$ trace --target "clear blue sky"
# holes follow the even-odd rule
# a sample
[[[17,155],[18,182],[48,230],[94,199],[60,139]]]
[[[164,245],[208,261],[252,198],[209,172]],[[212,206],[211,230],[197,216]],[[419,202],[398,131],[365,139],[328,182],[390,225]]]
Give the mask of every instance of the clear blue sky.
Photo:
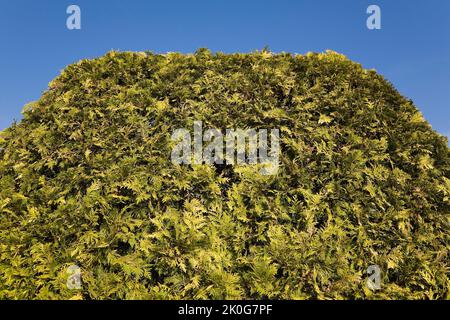
[[[197,1],[105,0],[41,0],[0,0],[0,130],[9,126],[14,119],[19,119],[22,107],[30,101],[37,100],[48,84],[66,66],[83,58],[90,58],[102,55],[111,49],[141,51],[149,50],[160,53],[171,51],[193,52],[200,47],[209,47],[212,51],[235,52],[248,52],[268,46],[274,52],[284,51],[298,53],[330,49],[343,53],[353,60],[361,63],[367,68],[374,68],[394,84],[402,94],[413,100],[436,130],[450,137],[450,0],[413,1],[409,0],[340,0],[274,0],[270,1],[220,0]],[[369,4],[380,5],[382,12],[382,29],[371,31],[366,28],[366,10]],[[69,31],[66,27],[66,8],[71,4],[79,5],[82,11],[82,29]]]

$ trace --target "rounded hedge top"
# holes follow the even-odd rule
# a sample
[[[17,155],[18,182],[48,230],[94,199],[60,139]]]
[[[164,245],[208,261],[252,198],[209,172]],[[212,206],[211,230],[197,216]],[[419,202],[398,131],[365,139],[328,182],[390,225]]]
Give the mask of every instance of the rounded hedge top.
[[[248,54],[214,54],[202,49],[191,55],[112,52],[98,59],[81,61],[66,68],[38,101],[27,106],[22,120],[0,134],[0,299],[32,298],[135,299],[215,299],[270,298],[274,299],[333,298],[449,298],[449,266],[450,160],[447,140],[433,131],[413,104],[402,96],[382,77],[334,52],[307,55],[275,54],[265,51]],[[192,128],[195,120],[211,128],[279,128],[281,145],[280,166],[277,175],[265,176],[258,173],[258,168],[248,165],[175,165],[170,160],[172,132],[178,128]],[[371,291],[366,284],[366,269],[377,264],[381,270],[381,290]],[[67,286],[68,268],[73,265],[81,269],[81,288],[74,290]]]

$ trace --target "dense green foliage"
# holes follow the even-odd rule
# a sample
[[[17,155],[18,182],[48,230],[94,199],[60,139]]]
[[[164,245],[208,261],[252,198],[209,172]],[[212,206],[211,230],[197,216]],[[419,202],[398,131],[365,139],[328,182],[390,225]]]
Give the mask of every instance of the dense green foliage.
[[[450,156],[446,138],[434,132],[413,104],[402,96],[381,76],[333,52],[303,55],[275,54],[265,51],[248,54],[213,54],[205,49],[191,55],[112,52],[95,60],[84,60],[65,69],[38,101],[26,107],[23,120],[0,133],[0,298],[70,299],[174,299],[271,298],[276,299],[449,298],[449,268]],[[281,166],[276,176],[259,175],[257,166],[201,165],[173,165],[170,160],[172,131],[178,128],[192,128],[194,120],[200,120],[210,128],[281,128]],[[382,268],[382,289],[371,292],[366,286],[366,268],[374,263]],[[67,267],[78,264],[82,271],[82,287],[79,291],[66,288]]]

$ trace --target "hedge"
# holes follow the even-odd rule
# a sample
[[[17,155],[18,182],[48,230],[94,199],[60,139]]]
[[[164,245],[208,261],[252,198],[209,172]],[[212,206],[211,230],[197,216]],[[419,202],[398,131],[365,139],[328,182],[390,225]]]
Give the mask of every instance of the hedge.
[[[447,139],[434,131],[411,101],[404,97],[380,75],[334,52],[299,55],[261,51],[248,54],[223,54],[201,49],[194,54],[111,52],[102,57],[70,65],[50,84],[39,100],[24,107],[22,120],[0,134],[0,299],[448,299],[450,295],[449,267],[450,159]],[[276,175],[260,175],[258,165],[174,164],[170,161],[172,132],[179,128],[192,128],[195,120],[210,128],[279,128],[281,145],[280,167]],[[367,285],[367,267],[378,264],[381,271],[381,290],[370,290]],[[75,289],[67,287],[68,269],[77,265],[81,271],[81,288]]]

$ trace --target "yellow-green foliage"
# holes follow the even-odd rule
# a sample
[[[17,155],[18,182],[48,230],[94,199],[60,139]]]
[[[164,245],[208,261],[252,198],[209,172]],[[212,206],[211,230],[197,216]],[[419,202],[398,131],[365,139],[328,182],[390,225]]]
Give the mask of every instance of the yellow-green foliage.
[[[23,120],[1,133],[0,148],[0,299],[54,299],[58,298],[111,299],[214,299],[271,298],[275,299],[426,298],[449,298],[449,259],[450,157],[446,139],[433,131],[412,103],[403,97],[382,77],[334,52],[303,55],[275,54],[265,51],[248,54],[214,54],[202,49],[191,55],[112,52],[101,58],[82,61],[66,68],[38,101],[26,107]],[[261,176],[253,166],[205,165],[173,165],[170,160],[172,131],[178,128],[192,128],[196,119],[214,128],[281,128],[281,166],[276,176]],[[366,288],[366,268],[375,263],[382,269],[382,289],[372,292]],[[67,267],[78,264],[82,273],[82,287],[79,291],[67,289]]]

